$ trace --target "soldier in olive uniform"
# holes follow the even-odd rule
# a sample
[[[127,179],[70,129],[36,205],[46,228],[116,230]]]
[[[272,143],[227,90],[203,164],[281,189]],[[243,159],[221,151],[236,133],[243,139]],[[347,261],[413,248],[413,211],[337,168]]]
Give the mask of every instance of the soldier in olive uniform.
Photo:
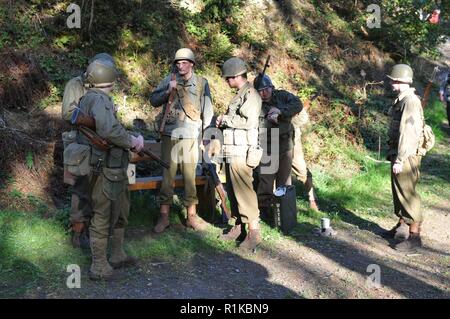
[[[204,230],[209,225],[197,215],[196,208],[198,201],[195,182],[197,165],[199,156],[199,145],[198,141],[201,131],[210,126],[213,114],[213,110],[209,86],[206,79],[194,73],[195,58],[193,52],[187,48],[182,48],[176,52],[174,62],[177,70],[176,79],[172,81],[170,75],[165,78],[151,94],[150,99],[151,104],[156,107],[164,105],[163,113],[165,112],[171,91],[177,90],[162,133],[162,159],[170,164],[170,169],[163,169],[163,180],[159,195],[160,209],[160,216],[154,229],[155,233],[162,233],[169,225],[169,214],[171,205],[173,201],[174,189],[173,185],[178,167],[184,179],[184,194],[183,203],[187,208],[187,226],[197,230]]]
[[[262,109],[260,115],[259,130],[260,128],[260,144],[263,146],[265,153],[271,160],[267,163],[261,163],[260,168],[259,180],[257,188],[258,203],[262,219],[272,220],[272,216],[270,216],[270,207],[273,194],[273,185],[276,180],[276,187],[284,185],[291,185],[291,172],[293,153],[293,144],[294,128],[291,122],[292,117],[297,114],[302,110],[302,105],[298,97],[284,90],[276,90],[273,85],[271,79],[266,75],[262,76],[260,75],[254,79],[254,85],[262,99]],[[278,153],[274,154],[274,146]],[[274,172],[265,172],[269,169]],[[263,127],[268,131],[261,130]],[[276,132],[278,136],[273,136]]]
[[[302,141],[302,129],[306,124],[310,120],[307,111],[307,105],[305,105],[301,112],[293,117],[292,121],[294,128],[294,146],[293,150],[292,171],[297,178],[299,180],[304,184],[305,190],[308,195],[309,202],[310,204],[310,208],[317,211],[319,210],[317,203],[313,185],[313,180],[312,175],[310,171],[307,167],[306,162],[304,156]]]
[[[222,75],[226,80],[230,88],[239,90],[230,103],[226,114],[218,116],[216,123],[217,127],[223,129],[224,144],[223,153],[226,159],[225,167],[229,200],[230,200],[232,217],[230,222],[234,225],[230,231],[221,237],[224,240],[235,240],[246,231],[246,224],[248,228],[248,232],[240,247],[246,249],[254,249],[261,241],[257,196],[253,188],[253,167],[248,165],[253,160],[248,160],[254,155],[250,154],[258,147],[258,131],[259,117],[261,110],[261,99],[258,93],[247,80],[247,66],[242,59],[234,57],[227,60],[222,67]],[[259,165],[253,163],[249,165]]]
[[[92,216],[92,210],[89,197],[89,184],[86,176],[81,176],[77,177],[69,175],[65,168],[65,181],[70,185],[69,190],[71,193],[71,200],[70,221],[72,225],[72,244],[74,247],[89,248],[88,228],[90,219]],[[87,91],[87,83],[85,83],[85,73],[68,81],[65,87],[62,102],[62,116],[65,121],[70,122],[72,116],[73,110],[77,107],[81,97],[85,95]],[[75,130],[63,133],[64,148],[75,140],[76,134]],[[89,63],[91,63],[96,60],[105,60],[114,63],[112,56],[106,53],[99,53],[92,58]]]
[[[394,207],[394,212],[399,218],[398,224],[387,233],[402,241],[394,247],[401,251],[409,251],[422,246],[420,233],[423,216],[420,207],[420,197],[415,188],[419,179],[421,158],[419,151],[423,135],[424,119],[420,98],[414,93],[416,89],[409,87],[413,80],[413,71],[410,66],[403,64],[398,64],[393,67],[392,72],[387,76],[391,79],[393,90],[399,93],[390,109],[391,122],[389,130],[389,143],[388,158],[391,162],[391,179]]]
[[[93,215],[90,226],[90,243],[92,255],[92,262],[89,275],[92,280],[107,279],[114,278],[113,268],[117,268],[136,263],[136,259],[127,255],[123,249],[124,232],[128,219],[130,205],[127,172],[128,163],[130,158],[130,149],[140,151],[143,147],[144,141],[142,136],[135,137],[129,134],[117,120],[115,107],[109,95],[112,90],[117,74],[116,68],[112,62],[104,60],[95,60],[88,67],[86,73],[86,80],[93,87],[84,95],[79,104],[81,111],[95,119],[96,132],[99,136],[108,141],[112,146],[105,151],[93,144],[91,140],[79,132],[77,138],[79,144],[90,146],[90,162],[92,169],[88,176],[92,191],[91,194]],[[111,245],[111,253],[108,264],[107,256],[108,238],[111,230],[112,234]]]

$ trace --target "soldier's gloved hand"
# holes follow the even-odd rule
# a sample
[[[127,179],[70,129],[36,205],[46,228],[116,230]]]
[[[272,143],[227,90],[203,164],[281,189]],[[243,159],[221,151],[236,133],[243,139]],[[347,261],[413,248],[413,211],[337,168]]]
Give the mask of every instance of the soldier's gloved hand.
[[[135,151],[139,152],[143,149],[144,145],[144,140],[142,135],[140,135],[137,137],[131,135],[132,143],[132,149],[137,150]]]

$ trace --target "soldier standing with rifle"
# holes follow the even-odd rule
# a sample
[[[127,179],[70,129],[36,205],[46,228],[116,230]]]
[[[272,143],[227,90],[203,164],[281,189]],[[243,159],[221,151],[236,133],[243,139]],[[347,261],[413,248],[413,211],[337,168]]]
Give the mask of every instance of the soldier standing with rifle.
[[[270,208],[273,196],[273,185],[276,180],[276,187],[287,185],[291,185],[291,172],[293,153],[293,148],[294,128],[291,122],[292,117],[297,114],[302,110],[302,105],[298,97],[284,90],[276,90],[270,78],[264,72],[255,78],[254,85],[262,99],[262,110],[260,116],[259,126],[260,130],[260,142],[263,147],[265,152],[270,159],[269,163],[263,163],[260,165],[259,182],[257,187],[258,203],[262,219],[273,221],[273,216],[270,215]],[[275,148],[276,154],[274,154],[273,143],[279,143]],[[268,130],[261,135],[261,127]],[[269,169],[276,170],[273,172],[264,172]],[[273,136],[276,132],[278,136]]]
[[[419,170],[422,156],[420,151],[421,141],[423,137],[424,119],[420,98],[414,93],[416,89],[409,87],[413,80],[413,70],[407,64],[398,64],[393,67],[391,74],[387,76],[391,81],[392,89],[399,94],[393,103],[390,109],[391,122],[389,130],[389,143],[388,158],[391,162],[391,180],[395,214],[399,217],[399,222],[394,228],[386,232],[386,235],[402,241],[395,246],[396,250],[408,252],[422,246],[420,233],[423,216],[420,207],[421,200],[416,188],[420,174]]]
[[[117,74],[116,66],[110,61],[104,60],[95,60],[88,66],[85,77],[92,88],[84,95],[79,104],[80,111],[94,119],[96,134],[108,142],[108,147],[102,147],[79,130],[77,136],[77,143],[70,150],[73,157],[78,158],[80,167],[84,166],[83,162],[87,160],[91,168],[87,176],[91,190],[93,216],[89,230],[92,259],[89,276],[93,280],[109,280],[115,278],[113,269],[136,263],[136,259],[127,255],[123,249],[124,232],[128,219],[130,204],[127,174],[127,169],[130,156],[129,150],[132,149],[139,152],[143,147],[144,141],[142,136],[135,137],[127,133],[117,119],[115,106],[109,95],[113,89]],[[107,256],[108,238],[112,230],[111,254],[108,264]],[[85,157],[86,149],[89,156]]]
[[[71,200],[70,219],[72,230],[72,246],[87,249],[89,248],[88,226],[92,215],[92,210],[89,195],[89,184],[87,176],[72,176],[65,167],[64,174],[64,182],[70,185],[69,190],[71,194]],[[77,107],[80,100],[87,92],[86,73],[69,80],[65,87],[62,104],[62,116],[65,121],[69,122],[71,118],[73,111]],[[76,131],[63,132],[64,149],[69,144],[75,141]],[[104,60],[109,61],[114,64],[112,56],[106,53],[99,53],[88,62],[91,63],[96,60]]]
[[[184,179],[184,194],[183,203],[187,208],[187,226],[197,230],[205,230],[208,225],[204,220],[197,215],[196,208],[198,201],[195,182],[197,165],[199,156],[199,145],[198,141],[201,130],[210,126],[213,114],[213,110],[209,86],[207,80],[194,73],[195,58],[193,52],[187,48],[182,48],[177,51],[173,62],[176,68],[174,72],[165,78],[151,94],[150,101],[155,108],[164,105],[162,121],[159,128],[162,141],[162,159],[170,164],[170,169],[163,169],[163,180],[159,195],[160,213],[157,223],[153,230],[157,233],[161,233],[170,225],[169,216],[170,208],[173,201],[174,189],[173,185],[176,173],[179,167]]]
[[[247,80],[247,65],[241,58],[234,57],[227,60],[222,66],[222,75],[226,80],[230,88],[237,89],[237,93],[231,101],[226,114],[217,117],[216,126],[223,129],[224,144],[223,153],[226,159],[225,166],[228,192],[231,208],[231,217],[230,224],[235,224],[228,233],[221,236],[222,240],[236,240],[246,232],[246,224],[248,228],[248,233],[239,248],[252,250],[262,241],[259,223],[259,213],[257,197],[253,187],[253,169],[258,165],[262,155],[258,148],[258,131],[259,117],[261,110],[261,99],[258,93]]]

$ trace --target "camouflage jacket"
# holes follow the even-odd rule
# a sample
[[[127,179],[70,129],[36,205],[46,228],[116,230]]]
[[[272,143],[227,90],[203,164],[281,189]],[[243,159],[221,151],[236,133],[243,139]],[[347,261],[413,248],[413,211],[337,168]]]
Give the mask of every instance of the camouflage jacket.
[[[422,135],[424,123],[423,122],[423,112],[420,99],[414,92],[415,88],[411,88],[401,93],[394,101],[389,111],[391,117],[391,121],[389,131],[389,145],[388,158],[397,163],[403,163],[410,155],[416,155]]]

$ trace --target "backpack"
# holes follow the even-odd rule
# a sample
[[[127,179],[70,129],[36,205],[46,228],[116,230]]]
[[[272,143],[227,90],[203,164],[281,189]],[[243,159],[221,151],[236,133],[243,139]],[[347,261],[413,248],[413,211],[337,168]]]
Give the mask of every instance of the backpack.
[[[435,144],[435,136],[433,132],[431,127],[424,122],[424,126],[423,129],[421,142],[419,144],[419,148],[417,152],[417,154],[423,156],[433,148]]]

